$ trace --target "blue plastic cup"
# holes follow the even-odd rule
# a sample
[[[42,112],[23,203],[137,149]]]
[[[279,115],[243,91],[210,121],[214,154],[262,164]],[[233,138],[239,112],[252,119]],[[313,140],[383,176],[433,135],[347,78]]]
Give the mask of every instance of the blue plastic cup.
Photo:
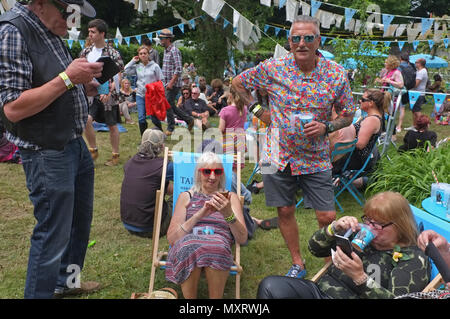
[[[375,237],[375,235],[371,228],[367,225],[363,224],[359,224],[361,225],[361,229],[360,230],[357,234],[352,241],[352,246],[357,250],[361,252],[366,248]]]

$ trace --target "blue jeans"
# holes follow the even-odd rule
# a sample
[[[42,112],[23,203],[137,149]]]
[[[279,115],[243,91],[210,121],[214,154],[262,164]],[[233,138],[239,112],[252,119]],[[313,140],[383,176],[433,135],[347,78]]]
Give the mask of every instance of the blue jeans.
[[[34,206],[34,213],[37,223],[32,233],[24,298],[52,298],[55,288],[66,286],[67,279],[72,273],[67,273],[69,265],[76,265],[81,270],[83,266],[88,243],[93,210],[94,180],[94,165],[90,154],[82,137],[70,141],[63,150],[43,150],[37,151],[21,150],[22,161],[26,177],[26,182],[29,193],[29,197]]]
[[[146,122],[146,117],[145,102],[145,98],[138,95],[136,95],[136,102],[138,113],[138,121],[139,123],[143,123]]]

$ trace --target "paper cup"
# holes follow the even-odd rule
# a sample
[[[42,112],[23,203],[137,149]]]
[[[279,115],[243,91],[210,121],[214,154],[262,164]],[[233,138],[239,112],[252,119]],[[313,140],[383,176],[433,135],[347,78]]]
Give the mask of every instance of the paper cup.
[[[300,120],[302,124],[303,125],[304,125],[310,122],[314,119],[314,116],[310,113],[301,113],[297,115]]]
[[[361,252],[366,248],[375,237],[375,235],[371,229],[366,225],[362,223],[360,231],[357,234],[352,241],[352,245],[357,251]]]

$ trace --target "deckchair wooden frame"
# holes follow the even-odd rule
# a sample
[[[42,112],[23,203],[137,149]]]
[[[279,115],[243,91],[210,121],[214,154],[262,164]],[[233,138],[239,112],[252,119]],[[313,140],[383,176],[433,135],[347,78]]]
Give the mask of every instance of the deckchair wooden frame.
[[[165,266],[166,262],[163,258],[167,257],[168,251],[159,251],[159,236],[161,229],[162,212],[165,190],[165,182],[167,171],[167,165],[169,157],[173,159],[173,153],[166,147],[164,151],[164,155],[163,168],[161,182],[161,188],[157,192],[155,210],[152,245],[152,263],[149,287],[149,295],[154,291],[156,268]],[[236,241],[235,244],[234,265],[230,268],[230,272],[236,275],[236,286],[235,291],[236,299],[240,299],[240,277],[243,270],[242,266],[240,264],[240,246]],[[234,159],[237,163],[237,194],[241,194],[241,157],[239,151],[237,155],[233,155]],[[244,201],[243,196],[239,196],[242,206]]]

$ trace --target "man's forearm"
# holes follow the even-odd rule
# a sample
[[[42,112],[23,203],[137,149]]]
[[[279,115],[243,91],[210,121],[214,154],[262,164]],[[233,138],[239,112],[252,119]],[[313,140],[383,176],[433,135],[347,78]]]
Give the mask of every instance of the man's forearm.
[[[235,77],[232,81],[232,85],[236,92],[243,101],[245,105],[249,105],[253,102],[253,98],[250,91],[245,88],[242,83],[239,77]]]
[[[353,115],[349,116],[336,118],[335,120],[331,122],[333,124],[334,130],[335,131],[339,130],[352,124],[353,120]]]

